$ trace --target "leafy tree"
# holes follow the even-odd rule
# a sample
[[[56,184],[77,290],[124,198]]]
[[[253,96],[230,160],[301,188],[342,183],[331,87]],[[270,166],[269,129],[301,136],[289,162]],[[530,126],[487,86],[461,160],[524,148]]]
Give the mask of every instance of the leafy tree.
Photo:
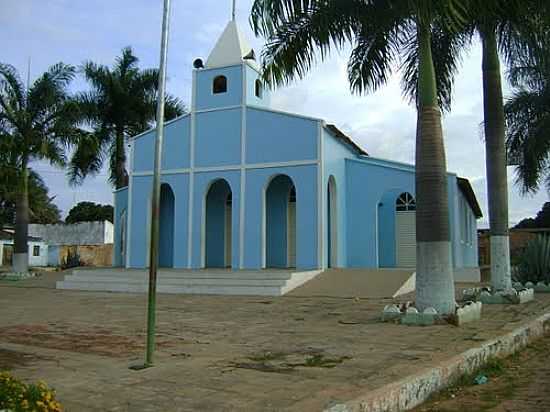
[[[548,53],[550,49],[550,36],[542,28],[540,33],[534,35],[542,45],[535,55],[522,54],[509,72],[509,77],[514,90],[512,97],[508,100],[505,106],[505,112],[507,124],[507,131],[506,135],[508,154],[512,164],[516,164],[516,182],[524,193],[535,193],[542,184],[550,192],[550,62]]]
[[[272,85],[284,84],[298,77],[303,77],[316,61],[325,59],[332,48],[341,48],[348,43],[353,43],[353,49],[348,65],[349,78],[352,90],[359,93],[373,91],[385,84],[396,64],[409,66],[407,73],[416,73],[415,99],[418,113],[416,150],[417,250],[417,287],[416,302],[420,310],[433,305],[440,313],[452,313],[455,308],[453,275],[451,266],[450,237],[446,167],[438,88],[439,83],[432,57],[432,43],[436,30],[453,33],[462,27],[465,9],[461,0],[369,0],[313,0],[298,2],[291,0],[255,0],[251,14],[252,26],[256,33],[267,37],[268,43],[263,52],[265,81]],[[442,69],[451,70],[455,69],[452,62]]]
[[[100,171],[105,159],[109,158],[110,181],[117,188],[127,186],[126,155],[125,142],[129,137],[139,134],[152,127],[155,120],[158,78],[159,74],[157,69],[140,70],[138,66],[139,61],[130,47],[122,49],[122,55],[116,58],[115,65],[111,68],[88,61],[83,64],[82,71],[92,89],[77,96],[81,112],[82,125],[92,131],[82,137],[72,158],[69,176],[72,183],[78,184],[88,175],[94,175]],[[185,107],[177,98],[167,95],[165,106],[165,119],[168,120],[185,113]]]
[[[455,70],[445,70],[446,67],[456,68],[462,54],[469,48],[475,35],[479,35],[482,46],[482,69],[487,182],[492,259],[491,280],[493,288],[497,290],[506,290],[512,288],[509,257],[508,224],[508,196],[506,159],[505,126],[500,67],[500,53],[504,56],[508,65],[516,61],[521,54],[532,55],[539,47],[538,42],[533,40],[533,33],[541,26],[535,22],[546,10],[539,0],[469,0],[464,3],[466,24],[462,25],[462,30],[445,33],[445,26],[442,34],[431,38],[436,72],[439,66],[439,83],[440,103],[444,108],[449,109]],[[414,66],[412,71],[406,71],[405,81],[407,90],[412,95],[418,84]]]
[[[61,212],[54,202],[55,196],[50,197],[48,193],[48,189],[40,176],[35,171],[29,170],[29,209],[30,223],[49,224],[57,223],[61,221]],[[0,226],[7,225],[13,225],[15,222],[15,212],[16,208],[15,203],[16,194],[15,187],[9,187],[12,182],[7,181],[0,183]]]
[[[516,224],[515,228],[550,228],[550,202],[545,202],[542,208],[537,214],[535,218],[527,218],[522,220],[517,224]]]
[[[92,221],[102,221],[109,220],[112,224],[114,211],[113,206],[97,204],[93,202],[83,201],[85,202],[80,202],[71,209],[66,217],[65,222],[70,224],[74,223]]]
[[[76,107],[69,94],[67,88],[75,73],[75,68],[58,62],[50,68],[26,88],[14,67],[6,64],[0,64],[0,146],[3,152],[0,156],[3,172],[0,177],[9,183],[10,187],[14,187],[16,192],[15,201],[16,208],[15,219],[14,270],[20,272],[28,272],[28,255],[29,191],[29,163],[34,160],[47,160],[53,165],[61,167],[65,165],[65,150],[69,144],[80,136],[80,129],[76,126],[78,117]]]

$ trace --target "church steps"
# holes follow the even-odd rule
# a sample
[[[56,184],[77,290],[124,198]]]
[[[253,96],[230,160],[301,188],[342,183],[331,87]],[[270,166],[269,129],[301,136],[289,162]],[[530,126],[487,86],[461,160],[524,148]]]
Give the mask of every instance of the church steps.
[[[205,270],[194,271],[188,270],[171,270],[167,271],[159,271],[157,289],[159,293],[239,295],[280,296],[301,285],[316,276],[321,271],[306,271],[302,272],[284,271],[228,271],[217,270],[212,272]],[[57,289],[141,293],[146,292],[148,285],[148,273],[144,270],[127,270],[114,268],[109,270],[75,270],[56,285]]]

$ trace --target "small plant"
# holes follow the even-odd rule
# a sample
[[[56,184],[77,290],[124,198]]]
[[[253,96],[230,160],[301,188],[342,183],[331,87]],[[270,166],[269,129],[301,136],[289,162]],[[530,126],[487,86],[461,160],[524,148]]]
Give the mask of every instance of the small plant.
[[[548,283],[550,282],[550,236],[544,235],[539,235],[527,243],[523,252],[519,257],[512,274],[514,281],[525,284],[527,282],[537,283],[542,281]]]
[[[63,270],[76,267],[82,266],[82,261],[81,263],[80,257],[76,249],[69,248],[67,252],[67,255],[63,261],[61,265],[61,269]]]
[[[47,386],[44,382],[40,381],[36,384],[26,384],[15,378],[7,372],[0,372],[0,410],[4,410],[16,412],[61,412],[63,409],[61,405],[55,398],[55,391]]]

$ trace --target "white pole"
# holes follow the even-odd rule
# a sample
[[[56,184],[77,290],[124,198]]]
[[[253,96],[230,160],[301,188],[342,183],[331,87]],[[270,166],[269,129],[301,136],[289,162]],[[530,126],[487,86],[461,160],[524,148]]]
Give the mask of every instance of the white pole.
[[[153,357],[155,345],[156,297],[157,270],[158,262],[160,193],[160,178],[164,129],[164,115],[166,74],[167,54],[169,29],[170,9],[170,0],[164,0],[160,58],[157,110],[156,119],[156,132],[153,185],[151,228],[151,240],[149,270],[148,308],[147,337],[147,346],[145,366],[151,366],[153,363]]]

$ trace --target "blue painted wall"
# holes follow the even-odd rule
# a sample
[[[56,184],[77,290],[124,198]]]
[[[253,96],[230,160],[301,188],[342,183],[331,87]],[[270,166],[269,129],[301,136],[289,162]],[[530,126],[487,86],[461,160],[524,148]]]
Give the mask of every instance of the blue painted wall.
[[[318,228],[317,221],[319,212],[317,203],[317,165],[308,165],[306,166],[280,167],[274,168],[250,169],[246,171],[246,188],[245,211],[246,221],[244,237],[245,235],[244,265],[248,268],[261,268],[264,243],[262,236],[265,191],[270,180],[280,174],[288,175],[295,185],[296,193],[296,264],[298,269],[309,269],[318,267]]]
[[[317,159],[318,137],[318,125],[317,121],[260,109],[254,109],[248,108],[246,116],[247,143],[246,158],[246,163],[259,163]]]
[[[395,200],[400,193],[409,192],[414,195],[414,177],[413,166],[401,166],[390,162],[386,163],[371,159],[366,160],[346,160],[347,181],[348,229],[347,237],[348,267],[377,267],[377,249],[381,258],[380,266],[395,266]],[[379,223],[375,222],[379,214]],[[388,168],[394,164],[396,168]]]
[[[130,252],[130,267],[141,268],[146,267],[147,258],[147,244],[150,228],[150,204],[152,184],[152,176],[134,176],[132,182],[131,209],[129,225],[131,225],[129,242]],[[169,184],[174,194],[174,204],[175,209],[174,218],[173,265],[177,268],[187,268],[187,248],[188,242],[187,238],[188,226],[188,201],[189,179],[188,174],[161,175],[161,182]]]
[[[196,110],[203,110],[233,106],[242,104],[243,84],[242,65],[223,68],[207,69],[196,70]],[[214,94],[212,87],[214,78],[220,75],[227,77],[227,93]]]
[[[415,196],[414,167],[393,162],[367,158],[359,160],[346,160],[347,175],[348,233],[348,267],[390,267],[394,267],[396,263],[395,246],[395,201],[401,193],[408,192]],[[451,237],[453,256],[453,266],[458,267],[477,267],[477,228],[473,213],[457,186],[456,175],[448,174],[449,217],[451,226]],[[469,244],[460,238],[460,226],[464,221],[462,216],[470,215],[468,229],[472,235]],[[378,263],[376,253],[377,249],[379,258]]]
[[[329,235],[328,215],[326,211],[328,206],[328,183],[330,176],[334,176],[336,184],[337,202],[336,210],[333,214],[337,220],[337,229],[338,255],[336,265],[333,261],[333,266],[345,267],[347,260],[347,216],[346,193],[347,189],[346,184],[346,158],[357,158],[356,153],[346,146],[342,144],[333,136],[329,130],[323,128],[322,132],[323,144],[323,201],[325,208],[323,231],[324,244],[323,253],[323,258],[324,266],[328,265]]]
[[[165,134],[163,142],[162,167],[164,170],[171,169],[189,168],[190,134],[190,116],[187,115],[166,123],[165,128]],[[154,159],[154,143],[156,135],[156,131],[154,129],[136,138],[134,142],[134,156],[133,171],[152,171]]]
[[[271,94],[269,88],[264,86],[262,88],[263,92],[261,98],[256,97],[255,92],[255,84],[256,80],[260,79],[260,74],[256,70],[251,67],[247,65],[246,68],[246,103],[249,105],[265,107],[269,107],[271,100]]]
[[[128,219],[128,188],[123,188],[113,192],[114,202],[114,233],[113,256],[113,266],[118,267],[125,266],[125,262],[121,247],[121,240],[123,228],[121,219],[124,212],[126,213],[126,222]],[[126,229],[126,234],[127,232],[127,226]]]
[[[196,115],[195,160],[195,165],[199,167],[204,166],[235,165],[240,164],[241,154],[241,109],[232,109],[200,113]]]

